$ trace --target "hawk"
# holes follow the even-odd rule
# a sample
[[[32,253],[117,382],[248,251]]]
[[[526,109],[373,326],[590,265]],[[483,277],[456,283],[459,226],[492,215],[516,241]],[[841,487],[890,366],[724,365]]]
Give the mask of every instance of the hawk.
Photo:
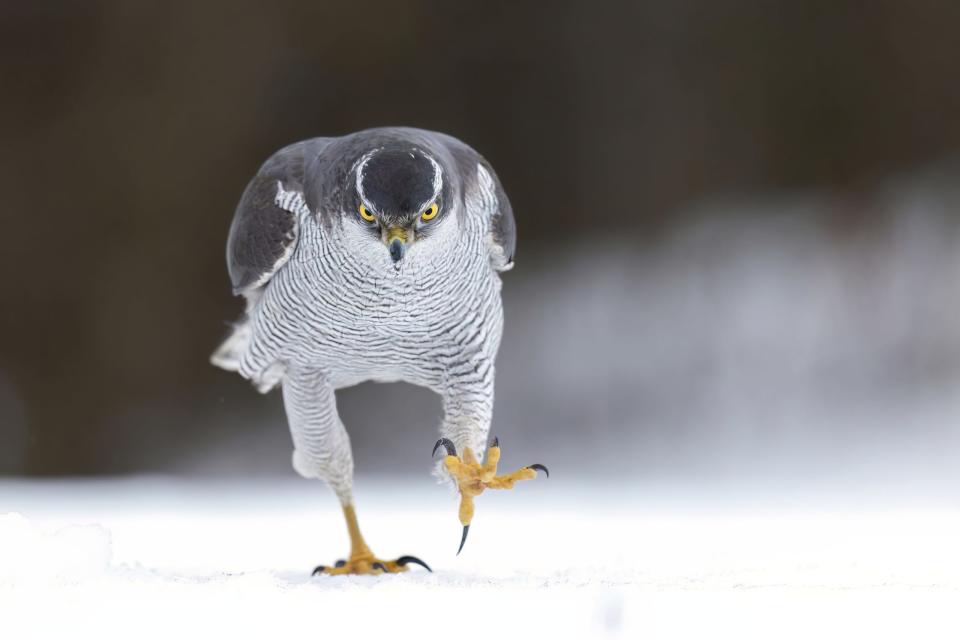
[[[350,557],[331,566],[318,566],[313,574],[375,574],[405,571],[410,562],[430,568],[413,555],[385,561],[373,554],[361,535],[352,493],[353,462],[349,436],[337,412],[335,390],[367,381],[404,381],[432,389],[441,396],[444,415],[434,453],[442,447],[447,454],[438,466],[460,489],[461,551],[474,513],[474,498],[486,489],[506,489],[547,469],[539,464],[498,476],[499,442],[495,439],[481,462],[476,455],[486,447],[494,400],[494,365],[503,327],[500,273],[513,267],[516,233],[512,207],[491,165],[473,149],[450,135],[410,128],[376,128],[336,138],[312,138],[281,149],[265,162],[243,192],[229,231],[226,260],[234,292],[246,298],[246,312],[211,359],[214,364],[251,380],[262,393],[280,385],[293,443],[293,467],[301,476],[324,480],[340,499],[351,543]]]

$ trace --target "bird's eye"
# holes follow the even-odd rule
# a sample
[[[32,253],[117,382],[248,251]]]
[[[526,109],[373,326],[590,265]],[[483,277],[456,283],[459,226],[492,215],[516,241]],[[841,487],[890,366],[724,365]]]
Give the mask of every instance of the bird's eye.
[[[439,208],[437,204],[433,203],[425,210],[421,214],[421,218],[423,221],[427,221],[431,220],[436,217]]]
[[[366,208],[364,204],[360,204],[359,209],[360,216],[365,220],[371,222],[375,220],[375,215]]]

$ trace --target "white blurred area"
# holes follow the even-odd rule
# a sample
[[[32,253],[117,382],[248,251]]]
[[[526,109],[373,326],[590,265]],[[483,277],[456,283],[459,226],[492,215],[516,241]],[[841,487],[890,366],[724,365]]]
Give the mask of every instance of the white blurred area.
[[[960,587],[959,514],[954,510],[907,506],[879,508],[856,500],[827,506],[817,501],[786,507],[763,498],[742,502],[720,492],[698,493],[639,483],[542,482],[479,497],[470,539],[460,556],[455,555],[459,534],[455,503],[443,488],[413,481],[360,482],[358,512],[370,547],[387,558],[413,553],[433,565],[434,574],[415,567],[402,576],[309,577],[315,563],[330,564],[347,552],[347,536],[335,499],[316,484],[291,480],[229,481],[134,478],[91,481],[0,481],[0,504],[18,513],[0,515],[0,634],[13,638],[89,637],[108,638],[231,637],[522,637],[672,637],[807,638],[814,637],[955,638],[960,629],[956,615]]]
[[[956,452],[960,449],[960,331],[960,164],[944,163],[855,196],[823,192],[771,194],[752,198],[713,198],[693,207],[692,223],[653,237],[611,236],[608,242],[568,243],[535,255],[520,251],[516,270],[505,274],[505,335],[498,362],[498,383],[493,434],[500,437],[509,464],[546,463],[560,476],[626,477],[711,483],[716,481],[777,482],[802,486],[865,484],[886,491],[957,496]],[[405,385],[364,385],[339,392],[341,412],[354,444],[358,474],[425,474],[440,415],[436,397]],[[223,425],[214,435],[177,455],[177,472],[234,474],[287,473],[290,446],[278,398],[261,399],[262,414],[241,414],[213,401],[212,415],[199,417]]]

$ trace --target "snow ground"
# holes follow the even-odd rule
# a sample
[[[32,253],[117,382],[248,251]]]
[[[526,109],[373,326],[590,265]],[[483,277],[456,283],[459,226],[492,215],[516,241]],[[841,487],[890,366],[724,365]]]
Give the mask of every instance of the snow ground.
[[[427,478],[360,479],[357,488],[358,510],[367,541],[382,556],[419,555],[435,569],[384,577],[310,578],[310,568],[345,555],[346,535],[334,498],[322,485],[297,479],[225,480],[136,478],[117,480],[0,481],[0,525],[0,638],[95,638],[242,637],[513,637],[533,633],[542,637],[956,637],[960,631],[960,512],[946,500],[883,496],[874,491],[790,494],[773,487],[747,493],[731,486],[703,487],[573,482],[555,478],[479,498],[475,523],[462,556],[454,556],[460,533],[454,498]]]

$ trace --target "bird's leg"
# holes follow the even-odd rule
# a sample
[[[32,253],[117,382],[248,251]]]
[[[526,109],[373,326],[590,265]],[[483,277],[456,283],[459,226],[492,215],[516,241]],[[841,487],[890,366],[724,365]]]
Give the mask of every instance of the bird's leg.
[[[343,511],[346,522],[351,548],[349,559],[338,561],[334,567],[317,566],[312,575],[324,574],[329,575],[397,573],[409,570],[407,564],[411,563],[420,565],[430,571],[429,567],[421,560],[412,556],[403,556],[395,560],[389,561],[380,559],[375,556],[366,543],[360,531],[359,525],[353,504],[343,504]]]
[[[325,480],[340,500],[350,542],[350,554],[348,559],[338,561],[333,567],[319,566],[314,571],[314,575],[377,574],[405,571],[408,563],[419,564],[429,570],[427,565],[415,557],[405,556],[389,561],[376,558],[362,536],[353,503],[352,488],[353,463],[349,437],[336,411],[335,392],[325,373],[312,369],[289,367],[283,381],[282,390],[294,445],[293,465],[296,471],[304,477]]]
[[[353,562],[359,562],[368,561],[375,557],[363,538],[359,528],[359,525],[353,505],[343,505],[343,511],[351,544],[350,559]]]
[[[474,513],[474,498],[479,495],[486,489],[511,489],[517,481],[534,479],[537,475],[537,470],[542,470],[549,478],[549,472],[546,467],[540,464],[534,464],[505,475],[497,475],[500,452],[499,440],[495,438],[493,443],[488,449],[484,463],[479,462],[470,447],[465,447],[458,458],[455,446],[449,439],[441,438],[434,447],[434,454],[442,446],[446,449],[447,455],[444,459],[444,466],[457,483],[461,498],[459,517],[463,530],[458,555],[464,546]]]

